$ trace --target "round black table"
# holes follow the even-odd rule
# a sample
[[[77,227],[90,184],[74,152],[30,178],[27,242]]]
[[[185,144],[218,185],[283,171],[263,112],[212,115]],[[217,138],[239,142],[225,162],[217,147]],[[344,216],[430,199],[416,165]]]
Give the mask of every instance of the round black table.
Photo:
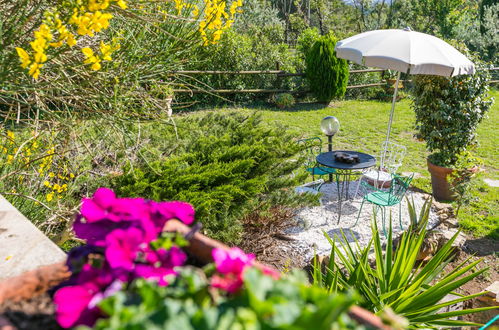
[[[316,158],[317,162],[322,165],[328,167],[334,168],[340,170],[361,170],[375,166],[376,162],[376,158],[373,156],[365,153],[354,151],[340,150],[331,151],[319,154]],[[334,154],[337,152],[345,153],[359,157],[359,162],[357,163],[350,164],[338,161],[335,159]]]
[[[317,163],[323,166],[337,169],[335,174],[337,183],[338,195],[338,224],[339,224],[341,216],[342,201],[349,198],[349,190],[350,182],[349,178],[352,176],[360,176],[368,169],[376,165],[376,158],[373,156],[362,152],[343,150],[336,150],[319,154],[316,158]],[[347,163],[336,160],[334,156],[336,152],[339,152],[359,157],[359,163]],[[342,182],[340,190],[340,181]]]

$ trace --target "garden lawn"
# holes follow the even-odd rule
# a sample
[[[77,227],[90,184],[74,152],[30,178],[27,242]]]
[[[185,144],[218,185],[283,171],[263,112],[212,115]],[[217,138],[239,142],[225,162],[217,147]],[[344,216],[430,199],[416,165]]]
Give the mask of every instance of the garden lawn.
[[[390,108],[390,102],[373,101],[359,101],[350,100],[337,102],[328,108],[317,104],[300,104],[288,110],[279,110],[275,108],[262,108],[258,109],[269,125],[286,125],[299,138],[320,136],[326,144],[327,139],[320,130],[320,120],[326,116],[334,116],[339,119],[341,127],[339,132],[333,139],[334,149],[356,150],[374,154],[379,152],[381,145],[385,138]],[[479,157],[483,158],[484,166],[484,172],[480,174],[473,192],[475,199],[470,205],[463,206],[458,216],[461,227],[479,237],[486,236],[499,240],[499,188],[491,187],[484,183],[485,178],[499,180],[499,135],[497,131],[499,124],[499,104],[497,100],[490,110],[488,116],[480,125],[478,131],[479,146],[476,150]],[[411,110],[409,98],[397,102],[392,128],[391,140],[407,147],[407,154],[400,172],[415,172],[417,178],[413,180],[413,186],[431,194],[430,178],[426,165],[426,158],[429,154],[425,148],[425,142],[417,139],[415,127],[415,113]],[[493,90],[491,94],[495,99],[499,99],[499,91]],[[246,108],[236,110],[249,113],[255,110]],[[217,109],[217,111],[233,111],[228,109]]]

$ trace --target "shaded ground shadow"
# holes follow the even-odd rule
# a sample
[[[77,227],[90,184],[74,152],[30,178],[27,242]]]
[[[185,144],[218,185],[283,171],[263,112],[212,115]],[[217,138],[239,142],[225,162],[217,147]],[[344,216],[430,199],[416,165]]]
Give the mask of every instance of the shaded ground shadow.
[[[491,255],[499,253],[499,241],[497,240],[486,238],[481,238],[477,239],[472,239],[468,240],[464,243],[464,247],[468,253],[473,254],[480,256],[484,256]]]
[[[337,242],[346,243],[350,243],[355,242],[355,241],[360,239],[360,235],[358,232],[354,231],[349,228],[334,228],[336,229],[329,230],[327,233],[331,238]],[[346,242],[345,240],[346,237]]]
[[[263,110],[267,111],[269,110],[273,110],[281,112],[293,112],[312,111],[316,111],[321,110],[327,108],[334,108],[336,104],[327,105],[323,103],[311,102],[304,102],[302,103],[297,103],[291,107],[283,109],[281,109],[274,105],[270,103],[262,104],[253,104],[243,105],[245,108],[255,110]]]
[[[359,210],[359,208],[349,201],[346,201],[342,203],[342,216],[345,215],[357,214]],[[334,201],[327,204],[323,207],[328,211],[334,212],[337,213],[338,211],[338,202]]]

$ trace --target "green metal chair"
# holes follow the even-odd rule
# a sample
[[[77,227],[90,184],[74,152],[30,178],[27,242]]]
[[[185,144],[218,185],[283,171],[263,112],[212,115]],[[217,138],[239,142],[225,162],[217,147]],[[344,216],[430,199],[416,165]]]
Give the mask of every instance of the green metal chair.
[[[393,206],[399,204],[399,223],[402,230],[401,202],[413,178],[414,173],[409,176],[405,177],[395,174],[393,174],[392,184],[388,190],[375,189],[376,191],[366,194],[363,198],[356,221],[354,225],[355,227],[357,225],[364,202],[368,202],[376,206],[376,213],[379,207],[382,212],[382,217],[383,231],[386,237],[386,228],[385,223],[386,215],[386,211],[385,207]],[[368,185],[368,182],[362,182],[362,184]]]
[[[312,180],[315,181],[315,176],[321,177],[327,175],[335,175],[337,170],[327,167],[321,166],[317,163],[316,158],[322,151],[322,140],[318,137],[311,137],[313,138],[302,139],[297,141],[297,143],[303,146],[303,155],[305,159],[305,163],[306,171],[312,175]],[[323,184],[324,183],[318,184],[317,190],[319,191]]]

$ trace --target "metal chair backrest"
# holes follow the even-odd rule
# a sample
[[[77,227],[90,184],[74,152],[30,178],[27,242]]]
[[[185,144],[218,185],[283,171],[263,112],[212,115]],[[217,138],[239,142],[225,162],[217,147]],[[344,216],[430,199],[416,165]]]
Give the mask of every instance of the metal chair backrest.
[[[382,151],[380,157],[380,169],[383,169],[390,173],[394,174],[402,164],[404,158],[407,151],[407,147],[389,141],[385,141],[382,146]]]
[[[413,178],[414,174],[412,174],[409,176],[402,176],[395,174],[394,173],[393,177],[389,192],[390,198],[390,204],[394,204],[399,203],[401,202],[407,190],[408,189]]]
[[[313,138],[302,139],[297,141],[298,144],[303,145],[303,157],[305,158],[304,165],[308,168],[312,168],[316,166],[316,157],[321,153],[322,147],[322,140],[318,137],[311,137]]]

